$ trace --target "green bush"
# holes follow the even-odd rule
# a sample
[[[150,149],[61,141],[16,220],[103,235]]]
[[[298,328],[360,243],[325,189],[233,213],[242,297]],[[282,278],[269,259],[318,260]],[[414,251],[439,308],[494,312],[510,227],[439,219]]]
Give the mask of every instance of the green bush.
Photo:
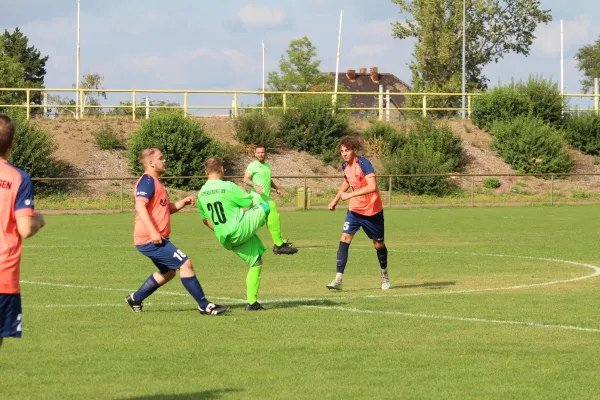
[[[120,149],[124,148],[123,138],[109,126],[107,124],[94,134],[95,144],[102,150],[111,150]]]
[[[386,149],[383,161],[386,174],[444,174],[461,171],[464,161],[460,139],[456,137],[448,126],[437,126],[430,120],[421,120],[410,128],[408,135],[398,133],[390,138],[386,144]],[[394,181],[394,190],[407,191],[421,195],[433,195],[442,196],[452,192],[457,188],[445,177],[396,177]]]
[[[565,104],[556,83],[542,78],[530,77],[528,81],[515,83],[495,88],[474,98],[472,106],[472,119],[476,126],[489,131],[495,121],[509,121],[521,116],[531,116],[539,118],[554,127],[561,127],[563,123],[562,115]]]
[[[483,181],[483,185],[488,188],[495,189],[500,187],[501,186],[501,182],[496,178],[488,178]]]
[[[131,135],[128,146],[130,167],[133,173],[140,175],[145,171],[138,159],[138,154],[141,149],[149,147],[156,147],[160,148],[167,161],[167,171],[165,176],[204,176],[205,172],[203,164],[206,159],[213,156],[221,156],[227,164],[232,158],[233,154],[230,150],[212,139],[207,135],[201,123],[178,113],[156,113],[148,119],[143,121],[140,128]],[[169,186],[177,188],[194,190],[200,188],[205,179],[169,179],[165,181]]]
[[[47,132],[41,129],[33,122],[26,119],[25,113],[17,110],[8,110],[7,114],[13,121],[16,128],[16,132],[14,142],[14,146],[10,154],[8,161],[12,164],[28,173],[33,178],[56,178],[63,177],[67,170],[67,165],[63,162],[54,159],[53,154],[57,151],[58,147],[51,135]],[[44,195],[59,192],[65,190],[67,186],[65,182],[42,182],[34,182],[35,193]]]
[[[495,137],[492,146],[499,151],[501,157],[517,171],[521,173],[548,173],[569,172],[573,164],[564,146],[564,141],[562,133],[552,128],[539,118],[529,117],[519,117],[512,121],[498,121],[493,124],[491,132]]]
[[[362,136],[366,139],[381,139],[387,141],[390,137],[394,136],[399,132],[392,125],[386,122],[381,122],[379,121],[372,124],[368,127],[362,132]]]
[[[600,116],[595,114],[583,113],[581,114],[568,115],[565,120],[565,128],[566,132],[565,137],[566,141],[575,148],[586,154],[600,156]]]
[[[289,146],[320,157],[326,162],[330,162],[336,159],[338,140],[349,132],[348,119],[346,114],[332,113],[331,100],[325,96],[300,98],[295,104],[295,108],[288,110],[284,116],[280,130],[281,136]]]
[[[246,144],[259,145],[264,146],[267,151],[275,148],[278,140],[279,122],[277,117],[258,111],[244,113],[236,119],[234,124],[236,135],[239,141]]]

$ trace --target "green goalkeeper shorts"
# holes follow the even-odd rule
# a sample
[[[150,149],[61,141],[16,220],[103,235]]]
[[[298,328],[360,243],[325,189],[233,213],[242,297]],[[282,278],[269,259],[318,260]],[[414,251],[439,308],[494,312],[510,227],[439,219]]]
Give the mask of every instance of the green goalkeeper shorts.
[[[228,237],[225,244],[226,248],[230,249],[245,262],[251,267],[255,265],[260,260],[266,249],[266,248],[256,233],[265,223],[267,214],[264,208],[259,205],[253,207],[243,214],[243,216],[236,228]]]

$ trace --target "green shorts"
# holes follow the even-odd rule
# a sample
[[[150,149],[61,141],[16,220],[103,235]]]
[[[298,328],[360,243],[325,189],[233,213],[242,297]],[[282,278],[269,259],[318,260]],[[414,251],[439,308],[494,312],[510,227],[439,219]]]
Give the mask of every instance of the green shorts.
[[[231,250],[250,266],[254,266],[261,258],[264,253],[266,248],[258,236],[256,236],[256,232],[265,224],[267,213],[263,207],[257,205],[245,212],[235,231],[228,236],[224,244],[226,248]]]
[[[272,201],[271,197],[270,196],[263,193],[261,194],[259,194],[253,191],[253,192],[249,193],[252,195],[253,199],[253,204],[256,205],[257,205],[263,202],[267,202]]]

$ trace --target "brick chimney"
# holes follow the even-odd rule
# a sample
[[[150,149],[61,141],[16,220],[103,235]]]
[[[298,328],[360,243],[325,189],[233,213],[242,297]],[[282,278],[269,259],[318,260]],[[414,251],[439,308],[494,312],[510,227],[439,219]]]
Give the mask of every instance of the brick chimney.
[[[360,74],[365,75],[367,74],[367,68],[360,68]]]
[[[370,70],[370,75],[373,82],[379,82],[379,78],[378,67],[371,67]]]
[[[351,81],[355,81],[356,79],[356,71],[352,69],[351,70],[347,70],[347,78]]]

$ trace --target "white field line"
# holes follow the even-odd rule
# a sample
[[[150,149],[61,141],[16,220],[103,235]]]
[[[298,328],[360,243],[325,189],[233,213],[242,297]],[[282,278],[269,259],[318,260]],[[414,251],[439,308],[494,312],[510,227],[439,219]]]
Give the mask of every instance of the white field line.
[[[95,304],[52,304],[44,305],[24,306],[24,308],[29,309],[41,309],[64,308],[83,308],[106,307],[124,307],[124,303],[116,304],[102,304],[99,303]],[[196,302],[179,302],[157,303],[152,303],[144,303],[144,306],[152,306],[156,305],[165,306],[190,305],[196,305]]]
[[[307,305],[302,308],[327,310],[330,311],[341,311],[346,312],[379,315],[389,315],[428,319],[432,319],[449,320],[471,322],[510,325],[514,325],[532,327],[550,328],[557,329],[582,331],[589,332],[600,333],[600,329],[564,325],[560,325],[523,321],[494,320],[478,318],[450,316],[443,316],[423,314],[417,314],[401,312],[364,310],[353,308],[348,308],[332,306],[309,306]]]

